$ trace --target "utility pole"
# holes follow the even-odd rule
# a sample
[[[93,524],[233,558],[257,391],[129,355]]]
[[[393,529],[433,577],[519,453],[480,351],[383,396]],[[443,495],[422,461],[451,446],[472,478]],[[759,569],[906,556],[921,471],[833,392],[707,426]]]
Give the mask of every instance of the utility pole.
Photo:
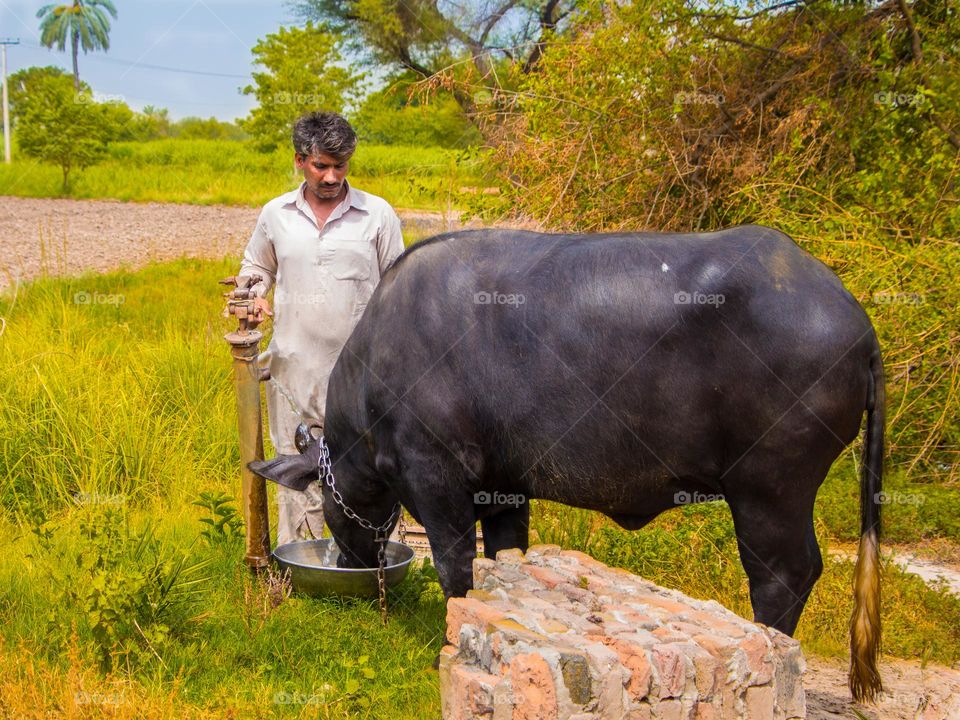
[[[2,112],[4,143],[4,151],[5,163],[11,164],[11,147],[8,98],[7,61],[7,46],[19,44],[19,39],[4,38],[0,40],[0,52],[2,52]]]

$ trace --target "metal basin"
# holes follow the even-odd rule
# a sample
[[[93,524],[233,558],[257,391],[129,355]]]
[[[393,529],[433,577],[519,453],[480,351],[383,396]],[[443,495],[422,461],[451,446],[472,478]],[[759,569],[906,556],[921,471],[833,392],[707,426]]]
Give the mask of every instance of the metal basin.
[[[378,597],[377,568],[363,569],[337,568],[339,550],[332,538],[325,538],[288,543],[277,547],[271,554],[279,566],[290,571],[291,584],[294,590],[314,597],[337,596]],[[413,549],[400,543],[389,541],[386,548],[385,582],[387,587],[392,587],[403,580],[414,557]]]

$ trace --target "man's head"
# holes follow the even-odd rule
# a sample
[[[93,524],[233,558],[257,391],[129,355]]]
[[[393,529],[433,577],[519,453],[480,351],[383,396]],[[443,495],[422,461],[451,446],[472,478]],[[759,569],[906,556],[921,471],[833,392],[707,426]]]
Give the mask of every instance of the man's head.
[[[331,200],[340,196],[349,166],[349,160],[356,148],[357,137],[349,123],[340,115],[330,112],[312,112],[301,117],[294,123],[293,138],[296,166],[303,174],[309,190],[322,200]]]

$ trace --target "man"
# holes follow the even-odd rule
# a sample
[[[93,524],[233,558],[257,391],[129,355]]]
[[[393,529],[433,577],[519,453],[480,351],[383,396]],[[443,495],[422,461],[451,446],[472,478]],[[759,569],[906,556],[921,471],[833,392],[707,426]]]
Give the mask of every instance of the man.
[[[322,428],[328,378],[338,356],[383,274],[403,249],[400,221],[390,205],[380,198],[351,187],[346,180],[350,160],[358,139],[347,121],[336,113],[314,112],[298,118],[293,129],[294,161],[304,179],[300,187],[265,204],[244,254],[239,276],[262,275],[263,282],[255,286],[256,322],[275,315],[272,339],[263,355],[273,380],[267,384],[267,405],[271,440],[278,453],[296,454],[294,431],[301,421],[312,420]],[[322,535],[321,489],[314,482],[303,492],[278,485],[278,544]],[[268,291],[275,285],[273,312],[266,298]]]

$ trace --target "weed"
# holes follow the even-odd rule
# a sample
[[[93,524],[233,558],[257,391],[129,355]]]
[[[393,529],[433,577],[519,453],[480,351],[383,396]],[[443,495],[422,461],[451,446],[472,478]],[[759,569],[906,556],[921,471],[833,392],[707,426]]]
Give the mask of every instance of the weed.
[[[205,509],[210,513],[210,517],[202,517],[198,520],[206,526],[200,533],[210,543],[230,542],[243,537],[243,522],[230,497],[221,492],[202,491],[198,499],[191,504]]]
[[[183,610],[207,579],[201,575],[207,561],[191,562],[186,552],[172,550],[159,543],[150,524],[141,531],[132,531],[124,511],[114,508],[87,510],[80,515],[78,524],[79,536],[71,549],[55,553],[51,538],[40,537],[41,545],[47,559],[46,571],[60,589],[60,598],[48,615],[48,634],[55,639],[69,626],[65,623],[64,608],[77,610],[77,619],[91,635],[101,667],[109,671],[121,657],[129,665],[139,665],[156,658],[175,629],[184,622]]]

